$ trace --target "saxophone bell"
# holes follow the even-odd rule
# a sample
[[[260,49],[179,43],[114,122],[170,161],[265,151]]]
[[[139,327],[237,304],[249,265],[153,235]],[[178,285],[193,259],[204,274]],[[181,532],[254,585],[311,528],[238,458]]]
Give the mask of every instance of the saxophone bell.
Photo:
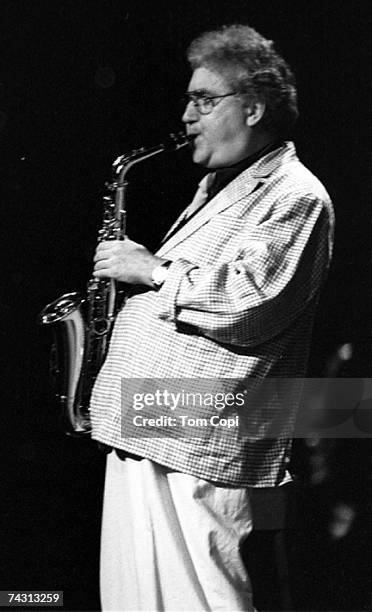
[[[75,292],[65,294],[45,307],[39,315],[38,320],[39,325],[52,325],[54,338],[50,355],[49,366],[51,385],[55,392],[55,396],[62,410],[63,427],[68,435],[90,434],[90,425],[88,409],[83,406],[81,392],[78,392],[86,344],[86,333],[83,309],[84,305],[84,299],[81,294]],[[79,396],[79,403],[75,401]]]

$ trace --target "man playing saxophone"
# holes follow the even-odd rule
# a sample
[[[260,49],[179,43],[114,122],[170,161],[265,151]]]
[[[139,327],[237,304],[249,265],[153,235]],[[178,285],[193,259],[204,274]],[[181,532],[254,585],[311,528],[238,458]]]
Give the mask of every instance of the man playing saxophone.
[[[250,488],[278,487],[291,480],[287,468],[290,450],[290,435],[299,398],[281,407],[276,394],[266,390],[261,406],[258,399],[253,409],[238,400],[242,381],[258,389],[270,379],[305,377],[313,318],[319,294],[330,260],[334,217],[329,196],[317,178],[300,163],[290,138],[298,114],[294,76],[286,63],[271,43],[248,26],[234,25],[201,35],[188,47],[188,58],[192,71],[182,118],[192,145],[193,161],[207,170],[193,200],[162,241],[162,247],[154,254],[131,240],[101,242],[96,251],[94,273],[98,278],[112,278],[134,286],[116,320],[108,354],[94,387],[91,405],[93,438],[115,450],[108,454],[102,527],[101,590],[103,610],[255,610],[250,582],[238,549],[252,529]],[[178,407],[192,380],[201,387],[210,380],[212,389],[224,392],[224,402],[198,410],[194,405],[187,419],[200,419],[198,436],[184,429]],[[179,395],[170,393],[166,382],[181,381]],[[147,392],[149,381],[156,381],[153,395]],[[279,413],[282,419],[280,431],[274,427]],[[167,432],[159,419],[167,416]]]

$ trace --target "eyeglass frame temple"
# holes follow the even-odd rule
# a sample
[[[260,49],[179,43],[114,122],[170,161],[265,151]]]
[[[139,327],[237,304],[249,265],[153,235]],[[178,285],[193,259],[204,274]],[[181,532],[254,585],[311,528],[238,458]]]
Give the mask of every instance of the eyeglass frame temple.
[[[204,98],[202,97],[204,96],[199,96],[199,99],[193,100],[190,96],[192,95],[190,91],[190,94],[186,93],[183,95],[182,100],[184,104],[185,109],[185,111],[189,103],[192,103],[194,107],[195,108],[200,112],[199,104],[199,100]],[[240,93],[236,91],[235,92],[231,92],[224,94],[212,96],[205,96],[204,99],[209,100],[213,100],[218,99],[220,100],[226,97],[236,95]],[[211,110],[219,103],[217,102],[216,104],[212,104],[212,108]]]

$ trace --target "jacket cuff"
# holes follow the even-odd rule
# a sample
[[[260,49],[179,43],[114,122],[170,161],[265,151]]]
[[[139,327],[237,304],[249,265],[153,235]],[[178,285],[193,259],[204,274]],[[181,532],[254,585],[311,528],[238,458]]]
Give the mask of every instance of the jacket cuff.
[[[198,266],[184,259],[178,259],[170,264],[167,277],[158,293],[159,302],[158,311],[158,315],[160,319],[176,323],[178,314],[177,299],[181,288],[181,284],[187,274],[198,268]]]

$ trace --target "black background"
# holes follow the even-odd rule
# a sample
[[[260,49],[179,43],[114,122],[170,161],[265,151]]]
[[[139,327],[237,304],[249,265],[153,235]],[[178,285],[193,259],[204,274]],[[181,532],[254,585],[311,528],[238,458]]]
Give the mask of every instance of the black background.
[[[2,368],[1,449],[2,487],[0,520],[3,550],[0,563],[0,589],[64,589],[66,609],[98,609],[98,546],[104,461],[90,442],[64,437],[50,399],[47,375],[49,336],[36,325],[37,314],[45,304],[67,291],[83,290],[93,268],[91,263],[101,216],[101,199],[114,157],[137,147],[161,143],[166,134],[182,129],[177,101],[186,88],[189,74],[184,57],[187,44],[200,32],[224,23],[245,22],[273,40],[296,73],[301,116],[295,133],[299,157],[325,183],[335,204],[337,223],[335,257],[327,286],[323,294],[314,335],[310,374],[324,374],[328,357],[345,341],[353,345],[353,357],[345,375],[369,377],[372,349],[371,290],[371,230],[368,131],[368,43],[370,36],[368,3],[352,1],[231,1],[57,0],[1,0],[0,5],[0,85],[1,263],[0,286]],[[294,542],[293,590],[300,609],[371,609],[367,537],[370,533],[370,445],[348,442],[334,454],[326,487],[310,487],[301,510],[306,516],[306,530]],[[128,199],[128,235],[152,248],[190,198],[200,174],[184,151],[139,166],[132,176]],[[356,509],[357,518],[350,533],[339,542],[332,542],[326,529],[332,502],[347,499]],[[306,475],[304,461],[298,460],[299,471]]]

